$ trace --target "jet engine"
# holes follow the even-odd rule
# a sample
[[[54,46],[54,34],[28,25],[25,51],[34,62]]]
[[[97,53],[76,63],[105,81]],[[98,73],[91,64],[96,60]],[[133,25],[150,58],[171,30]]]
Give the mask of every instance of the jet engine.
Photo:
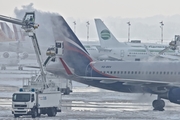
[[[180,88],[174,88],[170,90],[168,94],[168,98],[170,102],[178,104],[180,104]]]
[[[162,94],[159,96],[165,99],[169,99],[168,100],[173,103],[180,104],[180,88],[176,87],[178,88],[174,87],[176,88],[171,88],[166,94]]]
[[[8,52],[4,52],[2,56],[5,58],[9,58],[9,56],[10,56]]]
[[[15,52],[4,52],[3,54],[2,52],[2,57],[5,58],[17,58],[18,56],[18,54]],[[28,53],[24,52],[23,53],[19,53],[19,56],[21,59],[25,59],[28,58],[29,54],[28,56]]]
[[[28,56],[28,53],[24,52],[23,53],[19,53],[19,57],[22,59],[24,59],[28,58],[29,54]]]
[[[8,58],[17,57],[17,53],[15,52],[6,52],[8,51],[2,53],[2,55],[3,58]]]

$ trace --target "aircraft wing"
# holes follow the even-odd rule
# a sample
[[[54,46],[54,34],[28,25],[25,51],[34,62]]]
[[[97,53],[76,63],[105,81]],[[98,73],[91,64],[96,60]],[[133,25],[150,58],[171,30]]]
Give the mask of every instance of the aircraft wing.
[[[180,58],[180,56],[176,55],[177,56],[173,55],[164,55],[162,54],[170,49],[170,47],[167,47],[161,51],[160,51],[158,55],[153,55],[149,50],[145,44],[144,46],[145,48],[147,53],[148,53],[149,56],[153,56],[157,58],[159,57],[160,58],[164,58],[172,60],[179,60]]]
[[[159,55],[159,57],[166,58],[172,60],[180,60],[180,56],[176,55]]]
[[[180,87],[180,84],[178,82],[176,83],[173,82],[173,84],[169,82],[161,81],[144,80],[138,79],[129,79],[117,78],[113,78],[97,77],[92,77],[82,76],[78,76],[74,74],[69,75],[71,76],[66,76],[70,78],[69,79],[75,80],[88,81],[99,81],[99,83],[106,84],[115,84],[120,82],[121,83],[124,85],[131,86],[136,86],[142,88],[148,89],[150,93],[157,94],[164,93],[168,92],[170,88],[175,87]]]
[[[79,76],[79,78],[81,78],[89,80],[100,80],[100,82],[105,83],[111,83],[111,81],[114,82],[119,82],[130,83],[134,84],[132,83],[146,84],[152,83],[157,84],[169,84],[169,82],[157,81],[147,80],[135,79],[131,79],[117,78],[112,78],[98,77],[93,77]]]
[[[103,48],[99,46],[96,46],[96,47],[100,53],[101,52],[103,51],[104,52],[111,52],[113,50],[108,48]]]
[[[123,60],[119,58],[119,57],[107,54],[102,54],[104,55],[100,55],[98,58],[98,59],[103,60],[112,60],[121,61]]]

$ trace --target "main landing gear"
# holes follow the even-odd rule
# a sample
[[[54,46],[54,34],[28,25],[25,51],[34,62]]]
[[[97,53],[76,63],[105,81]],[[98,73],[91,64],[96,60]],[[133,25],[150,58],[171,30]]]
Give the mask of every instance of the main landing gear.
[[[22,66],[18,66],[18,70],[23,70],[23,67]]]
[[[155,108],[152,110],[160,111],[164,111],[165,104],[164,100],[163,100],[158,96],[156,101],[155,99],[152,103],[152,106]]]
[[[1,68],[1,70],[6,70],[6,66],[4,65],[2,65]]]

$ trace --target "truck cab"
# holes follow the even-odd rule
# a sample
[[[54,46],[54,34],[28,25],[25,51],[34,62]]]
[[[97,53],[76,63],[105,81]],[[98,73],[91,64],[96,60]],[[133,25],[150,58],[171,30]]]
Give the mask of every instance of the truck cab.
[[[13,110],[12,112],[16,118],[17,117],[18,117],[22,115],[32,115],[32,117],[37,116],[38,116],[37,113],[38,112],[33,110],[36,108],[37,108],[36,102],[37,98],[36,97],[36,93],[34,92],[16,92],[18,93],[14,93],[12,97],[12,106]]]
[[[23,88],[21,88],[20,87],[19,92],[15,92],[12,97],[12,115],[13,113],[15,118],[18,117],[25,115],[30,115],[33,117],[31,118],[40,117],[41,114],[46,114],[49,116],[56,116],[57,112],[61,112],[61,92],[60,88],[56,86],[56,84],[51,81],[49,84],[48,88],[39,87],[43,84],[41,83],[40,82],[38,86],[38,82],[30,81],[27,82],[30,84],[26,85],[23,85]],[[39,89],[36,89],[37,88]]]

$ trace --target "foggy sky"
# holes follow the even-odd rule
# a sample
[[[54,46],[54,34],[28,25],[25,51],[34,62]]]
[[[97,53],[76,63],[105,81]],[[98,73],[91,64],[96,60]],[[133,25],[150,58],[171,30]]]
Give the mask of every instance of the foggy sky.
[[[148,0],[53,0],[49,1],[35,0],[1,0],[0,14],[12,15],[14,13],[12,13],[15,7],[21,8],[22,5],[26,5],[30,3],[34,3],[34,7],[41,10],[46,11],[61,13],[62,15],[66,17],[81,18],[85,18],[104,17],[114,17],[131,18],[144,17],[148,17],[156,15],[162,15],[169,16],[177,14],[179,14],[180,9],[179,5],[180,1],[178,0]]]
[[[76,26],[76,35],[81,39],[86,40],[87,33],[86,22],[90,20],[90,39],[98,39],[94,22],[93,18],[101,18],[109,28],[116,37],[123,41],[127,41],[127,21],[131,21],[131,38],[134,39],[155,40],[160,41],[161,33],[159,21],[164,21],[164,39],[169,41],[173,39],[174,35],[180,33],[179,23],[180,19],[179,13],[180,9],[179,5],[180,1],[176,0],[169,1],[157,0],[151,0],[146,1],[142,0],[112,0],[114,1],[104,0],[63,0],[42,1],[32,0],[21,0],[15,1],[7,0],[2,2],[2,5],[0,9],[0,14],[11,16],[16,16],[13,9],[19,9],[17,10],[23,9],[33,2],[33,7],[38,10],[53,13],[58,13],[62,15],[68,22],[72,29],[74,28],[73,21],[76,21],[77,25]]]

